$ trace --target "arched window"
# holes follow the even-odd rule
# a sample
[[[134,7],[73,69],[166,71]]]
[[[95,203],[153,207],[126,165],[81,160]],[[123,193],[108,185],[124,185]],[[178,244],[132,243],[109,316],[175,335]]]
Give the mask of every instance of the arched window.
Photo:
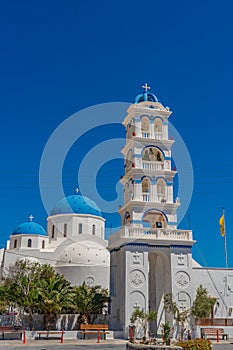
[[[144,116],[141,119],[141,129],[142,137],[148,138],[149,136],[150,138],[150,122],[148,117]]]
[[[144,177],[142,181],[142,189],[143,201],[150,201],[150,197],[151,187],[150,179],[146,177]]]
[[[154,130],[155,138],[158,139],[162,139],[162,123],[161,119],[157,118],[156,118],[154,122]]]
[[[92,225],[92,234],[95,235],[96,230],[96,226],[94,225]]]
[[[65,223],[64,226],[64,235],[63,233],[64,237],[67,237],[67,223]]]
[[[28,239],[27,247],[31,248],[32,246],[32,240],[30,239]]]
[[[163,202],[166,201],[166,184],[164,179],[158,179],[157,184],[157,193],[158,199],[161,203],[162,200]]]
[[[55,225],[52,225],[52,238],[56,237],[55,236]]]
[[[45,241],[43,239],[42,244],[42,249],[46,248],[45,247]]]
[[[79,235],[80,234],[82,234],[82,223],[79,223],[78,228]]]
[[[17,239],[15,239],[14,242],[14,248],[17,248]]]

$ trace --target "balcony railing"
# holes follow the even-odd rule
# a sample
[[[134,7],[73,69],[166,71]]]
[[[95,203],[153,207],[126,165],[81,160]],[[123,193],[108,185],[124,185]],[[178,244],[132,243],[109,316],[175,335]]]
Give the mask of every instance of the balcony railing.
[[[169,241],[192,241],[193,239],[191,230],[184,230],[161,228],[139,228],[127,226],[126,226],[121,229],[121,230],[114,234],[109,237],[109,245],[110,245],[116,242],[121,239],[128,238],[135,239],[149,239]]]
[[[154,170],[158,171],[159,170],[163,170],[164,168],[164,163],[159,161],[144,161],[143,159],[142,164],[142,168],[146,170],[151,170],[155,171]]]

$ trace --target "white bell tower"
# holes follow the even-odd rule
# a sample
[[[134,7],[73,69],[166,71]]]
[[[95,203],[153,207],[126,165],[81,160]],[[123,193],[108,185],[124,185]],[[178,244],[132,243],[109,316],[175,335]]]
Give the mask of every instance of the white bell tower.
[[[155,308],[158,312],[158,321],[152,325],[152,332],[159,332],[161,323],[168,319],[163,307],[163,295],[168,292],[172,293],[181,309],[189,308],[193,298],[193,294],[191,281],[192,277],[192,247],[194,243],[191,231],[177,229],[177,209],[179,205],[179,200],[174,200],[173,195],[174,176],[176,175],[176,169],[172,168],[172,159],[171,148],[174,141],[168,136],[168,119],[172,112],[160,103],[155,95],[149,92],[150,87],[146,84],[142,87],[145,91],[136,97],[134,103],[130,105],[123,123],[126,129],[126,144],[123,149],[125,173],[121,180],[124,190],[124,205],[118,210],[121,217],[122,227],[118,232],[109,237],[109,248],[111,255],[111,297],[112,301],[111,312],[111,327],[116,330],[121,331],[123,336],[127,338],[130,317],[136,307],[142,308],[147,311]]]

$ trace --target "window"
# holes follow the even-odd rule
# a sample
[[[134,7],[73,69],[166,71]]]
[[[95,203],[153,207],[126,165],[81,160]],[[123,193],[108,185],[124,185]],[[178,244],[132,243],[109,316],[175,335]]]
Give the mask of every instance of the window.
[[[45,241],[43,239],[42,244],[42,249],[46,248],[45,247]]]
[[[28,239],[28,242],[27,247],[31,247],[30,248],[32,247],[32,240],[30,239]]]
[[[52,238],[54,238],[55,234],[55,225],[52,225]]]
[[[81,234],[82,234],[82,225],[83,224],[79,223],[78,228],[78,233]]]
[[[15,238],[14,243],[14,248],[17,248],[17,240]]]
[[[95,235],[95,229],[96,229],[95,225],[92,225],[92,234]]]
[[[64,237],[67,237],[67,223],[65,223],[64,226]]]

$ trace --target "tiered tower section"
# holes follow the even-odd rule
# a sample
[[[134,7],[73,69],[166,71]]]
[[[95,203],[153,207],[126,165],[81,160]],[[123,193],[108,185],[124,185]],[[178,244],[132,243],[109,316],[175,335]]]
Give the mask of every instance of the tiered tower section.
[[[121,217],[122,225],[120,230],[109,237],[109,248],[111,255],[111,279],[110,283],[111,295],[111,328],[120,331],[124,337],[128,337],[128,327],[132,313],[138,307],[147,311],[155,308],[158,312],[157,323],[151,326],[151,332],[158,333],[161,329],[161,323],[169,319],[169,315],[164,312],[163,298],[165,293],[172,293],[181,311],[190,308],[193,299],[192,280],[192,247],[194,243],[191,230],[178,230],[177,225],[177,209],[180,205],[179,200],[174,200],[173,189],[176,170],[172,165],[172,158],[171,149],[174,141],[168,136],[168,122],[171,112],[168,107],[164,107],[153,94],[148,92],[149,87],[145,85],[145,92],[137,96],[134,103],[130,105],[123,123],[126,129],[126,143],[123,148],[125,172],[121,179],[124,190],[124,204],[119,210]]]

